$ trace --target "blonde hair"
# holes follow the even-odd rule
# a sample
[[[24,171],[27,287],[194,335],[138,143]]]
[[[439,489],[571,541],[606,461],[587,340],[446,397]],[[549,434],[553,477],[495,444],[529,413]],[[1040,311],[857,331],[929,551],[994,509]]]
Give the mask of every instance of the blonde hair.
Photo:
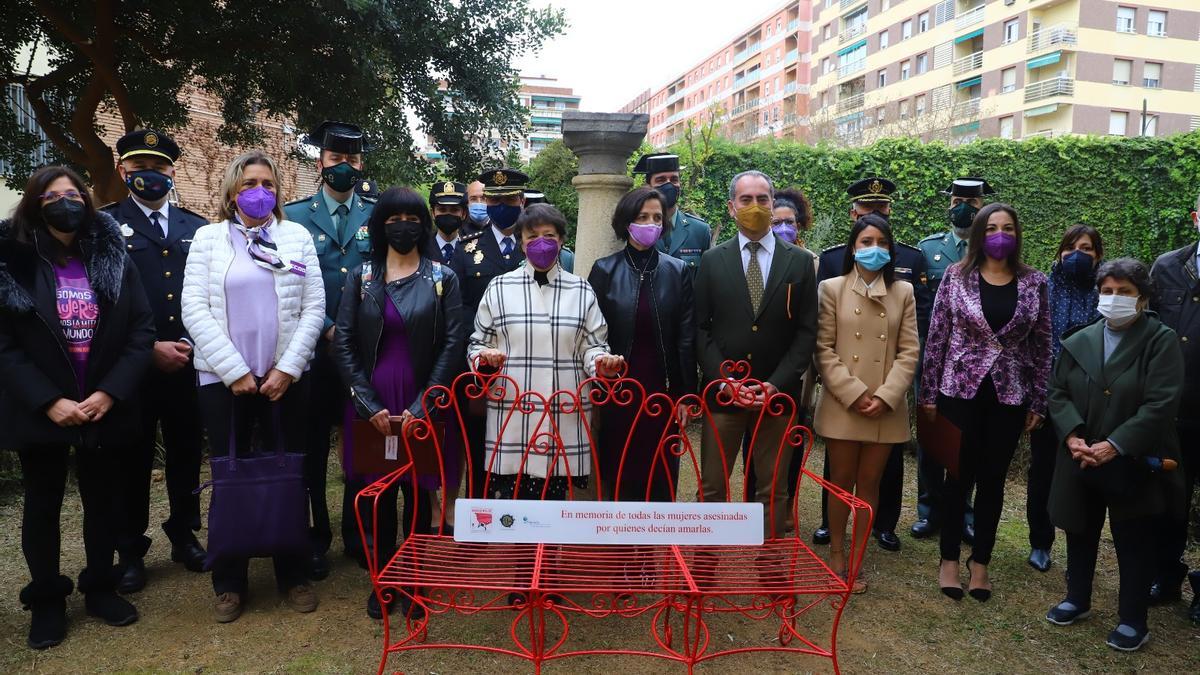
[[[222,198],[218,213],[220,219],[230,221],[234,220],[237,212],[236,201],[237,194],[240,192],[245,168],[252,165],[264,165],[270,169],[276,192],[276,204],[272,212],[276,219],[281,222],[284,218],[282,207],[282,175],[276,163],[264,151],[255,149],[242,154],[235,158],[227,167],[222,178],[221,187]]]

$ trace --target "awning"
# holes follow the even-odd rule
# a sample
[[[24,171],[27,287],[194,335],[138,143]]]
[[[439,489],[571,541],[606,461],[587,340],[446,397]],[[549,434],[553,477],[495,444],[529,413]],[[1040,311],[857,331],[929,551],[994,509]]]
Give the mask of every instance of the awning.
[[[957,44],[982,36],[984,33],[984,28],[979,29],[958,37],[954,41],[954,43]]]
[[[1055,104],[1046,105],[1024,111],[1023,116],[1027,118],[1049,114],[1056,112],[1058,110],[1059,104],[1055,103]]]
[[[840,50],[835,54],[840,57],[850,53],[860,48],[865,47],[867,43],[867,39],[863,39]]]
[[[981,123],[978,121],[957,125],[952,128],[952,133],[955,135],[961,135],[969,133],[976,132],[981,128]]]
[[[1027,61],[1027,69],[1033,69],[1057,63],[1061,58],[1061,51],[1057,51],[1052,53]]]
[[[555,117],[542,117],[534,115],[530,117],[533,124],[540,124],[557,126],[561,126],[562,121],[561,118]]]
[[[956,87],[959,89],[969,88],[981,84],[982,78],[980,77],[976,77],[957,83]]]

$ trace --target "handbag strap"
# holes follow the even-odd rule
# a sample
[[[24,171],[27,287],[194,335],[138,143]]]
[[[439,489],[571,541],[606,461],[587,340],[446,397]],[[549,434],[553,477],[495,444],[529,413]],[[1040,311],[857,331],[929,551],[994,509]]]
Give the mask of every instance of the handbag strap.
[[[273,433],[276,457],[282,462],[286,453],[282,420],[281,405],[277,401],[270,403],[272,413]],[[230,427],[228,456],[230,460],[237,460],[237,419],[236,404],[232,404],[230,410]]]

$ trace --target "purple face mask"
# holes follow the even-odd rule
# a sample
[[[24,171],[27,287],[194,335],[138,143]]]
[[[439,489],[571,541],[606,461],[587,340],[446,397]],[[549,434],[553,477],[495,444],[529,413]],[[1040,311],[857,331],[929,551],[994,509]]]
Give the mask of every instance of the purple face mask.
[[[788,243],[795,244],[797,237],[797,228],[793,225],[787,224],[772,225],[772,230],[775,235]]]
[[[560,246],[558,240],[540,237],[525,245],[525,254],[530,263],[538,270],[549,270],[558,258]]]
[[[237,204],[243,213],[253,219],[263,219],[270,215],[276,204],[276,195],[260,185],[241,191],[237,197]]]
[[[661,224],[645,224],[631,223],[628,227],[629,238],[644,248],[649,248],[655,245],[661,237],[663,228]]]
[[[985,254],[989,257],[996,260],[1005,260],[1016,250],[1017,244],[1017,240],[1014,235],[1006,232],[998,231],[987,235],[984,242],[983,247]]]

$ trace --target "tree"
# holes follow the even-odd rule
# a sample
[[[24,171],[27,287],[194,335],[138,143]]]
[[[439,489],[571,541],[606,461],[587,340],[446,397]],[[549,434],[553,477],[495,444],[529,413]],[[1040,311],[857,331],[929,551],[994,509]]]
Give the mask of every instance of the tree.
[[[529,0],[460,0],[450,3],[427,0],[257,0],[253,2],[186,0],[17,0],[5,7],[5,20],[0,27],[0,83],[22,85],[30,108],[53,147],[55,158],[85,169],[101,199],[115,199],[125,194],[96,118],[100,110],[115,110],[125,131],[144,126],[176,130],[189,124],[189,110],[179,94],[189,85],[220,98],[223,117],[215,142],[246,146],[261,140],[261,119],[291,120],[305,130],[324,118],[360,122],[376,148],[367,170],[384,183],[428,180],[430,168],[416,157],[409,112],[418,129],[435,138],[454,175],[470,176],[495,146],[493,134],[504,142],[518,137],[525,127],[525,113],[516,97],[518,78],[511,61],[562,31],[566,21],[560,9],[531,9]],[[14,165],[6,181],[20,181],[31,169],[28,155],[41,141],[20,124],[13,105],[0,106],[0,156]],[[48,73],[37,74],[19,56],[32,44],[51,53]]]
[[[550,203],[560,210],[570,225],[569,237],[573,239],[578,216],[578,195],[571,181],[578,174],[578,160],[560,139],[549,144],[531,160],[529,167],[530,183],[531,187],[542,192]]]

